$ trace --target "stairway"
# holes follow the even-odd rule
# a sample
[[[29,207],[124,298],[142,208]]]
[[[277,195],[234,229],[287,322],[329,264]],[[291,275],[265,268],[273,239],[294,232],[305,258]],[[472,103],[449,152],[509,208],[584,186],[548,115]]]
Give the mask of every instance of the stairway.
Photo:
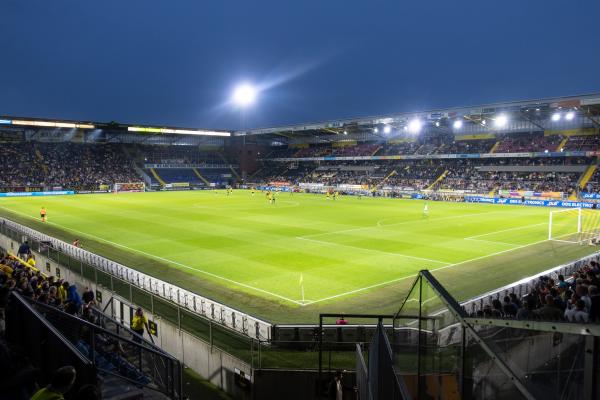
[[[377,189],[383,186],[388,179],[393,176],[397,174],[397,172],[395,169],[389,173],[380,183],[375,186],[375,189]]]
[[[43,157],[41,153],[37,147],[35,147],[35,152],[36,156],[39,161],[45,176],[47,177],[48,175],[48,168],[44,161]]]
[[[158,174],[155,170],[154,168],[150,168],[150,172],[159,183],[161,186],[165,186],[166,184],[166,183]]]
[[[210,186],[210,182],[204,177],[202,176],[197,168],[192,168],[193,171],[198,178],[204,182],[206,186]]]
[[[380,145],[375,149],[375,151],[371,152],[373,153],[369,155],[374,156],[380,151],[380,149],[383,147]]]
[[[494,153],[499,146],[501,142],[502,141],[497,141],[490,150],[489,153]]]
[[[560,152],[565,146],[569,139],[569,136],[566,136],[560,143],[556,149],[555,151],[558,152]]]
[[[449,172],[450,171],[446,170],[429,186],[428,186],[426,190],[433,190],[433,189],[437,184],[441,183],[442,180],[445,179],[445,178]]]
[[[591,179],[595,172],[598,167],[596,163],[589,165],[585,172],[582,174],[578,181],[577,186],[579,190],[583,190],[586,186],[590,179]],[[578,191],[572,191],[574,192],[570,194],[568,198],[570,200],[577,200],[578,196]]]
[[[584,189],[591,178],[594,174],[597,168],[597,163],[596,165],[595,163],[590,165],[587,169],[582,175],[578,182],[578,185],[580,189]]]
[[[237,172],[222,153],[220,152],[218,152],[219,157],[222,159],[231,171],[238,181],[243,181]]]

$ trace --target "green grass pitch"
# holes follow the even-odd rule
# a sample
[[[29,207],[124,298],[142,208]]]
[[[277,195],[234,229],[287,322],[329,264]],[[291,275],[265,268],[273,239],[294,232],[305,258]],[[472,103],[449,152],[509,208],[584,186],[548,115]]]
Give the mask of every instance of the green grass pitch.
[[[0,199],[0,214],[70,242],[78,236],[85,248],[145,272],[274,322],[313,322],[320,312],[363,312],[388,313],[396,310],[416,272],[421,269],[430,269],[457,298],[464,299],[593,252],[595,247],[547,241],[549,208],[459,203],[429,202],[429,214],[424,216],[424,201],[342,196],[334,201],[322,195],[279,193],[275,205],[269,204],[264,193],[236,190],[228,197],[224,191],[194,191],[161,193],[131,193]],[[40,223],[38,212],[42,205],[48,209],[48,223]]]

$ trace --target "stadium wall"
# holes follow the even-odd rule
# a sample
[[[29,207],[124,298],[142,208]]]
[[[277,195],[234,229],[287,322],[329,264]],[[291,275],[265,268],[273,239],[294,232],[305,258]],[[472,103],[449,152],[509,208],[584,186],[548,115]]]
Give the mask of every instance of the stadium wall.
[[[46,256],[33,248],[38,267],[41,271],[49,275],[54,275],[76,285],[80,290],[87,286],[95,292],[100,306],[114,318],[129,326],[133,310],[138,306],[142,306],[146,315],[150,316],[149,320],[157,324],[158,328],[156,334],[152,339],[156,345],[179,360],[187,366],[216,386],[237,398],[247,398],[245,389],[237,384],[241,372],[247,377],[252,377],[252,366],[244,361],[216,347],[211,343],[199,338],[168,320],[160,317],[150,309],[140,304],[133,305],[126,299],[110,289],[98,284],[95,280],[91,280]],[[19,241],[0,233],[0,247],[9,251],[15,253],[20,245]]]

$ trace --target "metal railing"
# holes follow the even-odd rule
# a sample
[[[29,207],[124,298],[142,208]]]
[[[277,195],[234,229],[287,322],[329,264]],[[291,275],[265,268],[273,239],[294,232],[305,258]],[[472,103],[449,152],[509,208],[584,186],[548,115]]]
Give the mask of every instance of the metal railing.
[[[562,399],[570,398],[593,399],[600,390],[599,386],[600,370],[596,367],[600,356],[600,328],[595,326],[580,324],[533,321],[513,321],[490,319],[470,318],[462,307],[428,271],[421,271],[397,313],[394,323],[393,346],[396,372],[406,378],[414,399],[442,399],[452,395],[467,399],[491,398]],[[418,313],[418,318],[410,317]]]
[[[137,386],[144,387],[158,391],[174,399],[182,399],[182,365],[178,360],[138,336],[130,337],[128,330],[119,334],[95,324],[64,312],[54,307],[14,294],[18,301],[27,303],[48,322],[85,357],[92,363],[98,371],[117,376],[132,383]]]

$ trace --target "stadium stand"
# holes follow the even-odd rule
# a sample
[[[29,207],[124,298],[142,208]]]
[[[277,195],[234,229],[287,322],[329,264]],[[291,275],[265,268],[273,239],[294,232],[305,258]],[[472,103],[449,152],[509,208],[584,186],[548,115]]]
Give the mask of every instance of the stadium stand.
[[[10,392],[15,400],[30,399],[38,386],[48,382],[54,368],[69,364],[75,364],[79,375],[71,391],[76,392],[88,385],[101,388],[101,396],[105,399],[120,399],[147,398],[156,399],[179,398],[181,391],[181,367],[179,362],[154,345],[103,313],[98,307],[94,297],[94,292],[87,288],[80,293],[75,285],[45,274],[18,258],[2,252],[0,256],[0,313],[1,339],[6,333],[6,342],[0,342],[3,356],[0,360],[3,371],[12,371],[15,381],[0,391],[0,397]],[[41,354],[29,345],[36,340],[49,340],[55,347],[46,347],[46,354]],[[50,363],[45,357],[56,358]],[[28,357],[19,362],[18,357]],[[60,349],[62,356],[56,353]]]

